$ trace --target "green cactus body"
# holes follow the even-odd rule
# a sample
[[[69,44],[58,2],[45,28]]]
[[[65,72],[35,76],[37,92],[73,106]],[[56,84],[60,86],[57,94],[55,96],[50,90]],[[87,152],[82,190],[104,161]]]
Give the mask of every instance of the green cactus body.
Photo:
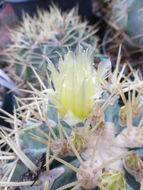
[[[133,2],[129,10],[128,16],[128,20],[126,28],[126,30],[128,34],[131,38],[135,44],[142,47],[143,45],[143,36],[142,38],[143,30],[143,19],[142,21],[143,13],[143,1],[141,0],[137,0]]]
[[[143,23],[142,19],[143,15],[143,1],[141,0],[115,0],[114,2],[113,0],[112,18],[112,19],[120,28],[125,30],[129,36],[132,41],[134,46],[141,47],[143,47],[143,39],[142,35],[143,31]]]
[[[108,190],[126,190],[126,183],[124,177],[124,175],[118,172],[114,171],[110,171],[108,172],[104,172],[101,178],[102,179],[102,183],[104,187]]]

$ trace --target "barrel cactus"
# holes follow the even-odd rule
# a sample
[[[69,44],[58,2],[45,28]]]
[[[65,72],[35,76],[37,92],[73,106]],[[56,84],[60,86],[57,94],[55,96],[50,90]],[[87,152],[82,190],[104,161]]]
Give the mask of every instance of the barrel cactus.
[[[23,16],[23,23],[13,31],[11,31],[11,39],[13,43],[10,45],[6,51],[8,56],[13,64],[16,70],[16,74],[22,78],[31,82],[35,82],[35,76],[31,70],[31,66],[33,66],[44,81],[44,77],[46,74],[48,62],[51,61],[55,64],[58,64],[59,54],[62,56],[69,50],[75,51],[78,47],[79,44],[82,44],[85,49],[92,45],[93,48],[96,48],[97,42],[97,38],[95,35],[96,31],[97,30],[93,27],[88,26],[86,21],[81,23],[81,20],[77,13],[76,9],[71,10],[69,13],[63,13],[55,6],[50,8],[49,12],[39,10],[37,14],[32,19],[30,16],[26,15]]]
[[[143,31],[143,23],[142,19],[143,13],[143,1],[141,0],[113,0],[112,3],[112,20],[122,29],[126,32],[132,41],[132,45],[136,47],[143,47],[143,39],[142,35]]]
[[[143,81],[132,69],[132,75],[134,75],[134,81],[125,76],[124,72],[120,73],[118,65],[113,72],[111,69],[111,63],[109,59],[102,60],[96,69],[93,64],[95,52],[91,49],[84,50],[82,47],[78,51],[74,52],[69,51],[63,58],[59,60],[59,64],[55,65],[51,62],[48,64],[49,76],[51,83],[47,88],[40,79],[36,71],[34,71],[41,85],[40,91],[31,85],[30,94],[28,98],[16,98],[17,106],[14,110],[14,115],[7,114],[6,120],[11,124],[12,129],[1,128],[0,152],[1,168],[1,176],[0,187],[33,190],[48,189],[52,190],[77,189],[98,189],[107,190],[117,189],[128,190],[139,189],[142,184],[142,180],[136,182],[135,173],[137,177],[142,175],[142,167],[138,170],[139,166],[142,165],[141,157],[142,157],[143,134],[142,109],[140,109],[139,115],[132,117],[132,101],[136,99],[135,92],[138,92],[141,102]],[[125,127],[121,127],[119,121],[119,111],[121,106],[119,101],[119,97],[126,108]],[[126,92],[129,98],[124,97]],[[134,157],[135,152],[138,156]],[[128,173],[129,177],[125,177]],[[109,80],[114,77],[114,80]]]

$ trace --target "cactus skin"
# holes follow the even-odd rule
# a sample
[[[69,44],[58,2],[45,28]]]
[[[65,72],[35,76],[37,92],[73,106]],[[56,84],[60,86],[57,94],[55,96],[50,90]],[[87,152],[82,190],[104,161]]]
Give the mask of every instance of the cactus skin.
[[[123,174],[115,171],[110,171],[108,172],[104,172],[101,178],[102,178],[102,182],[103,186],[107,189],[105,190],[116,190],[114,189],[119,190],[126,190],[126,185],[125,181],[124,176]]]
[[[31,82],[35,82],[35,77],[30,67],[31,64],[38,73],[40,77],[44,80],[44,76],[46,75],[46,69],[49,61],[51,61],[55,64],[58,64],[59,54],[62,56],[69,50],[75,51],[80,43],[85,49],[91,46],[96,49],[97,37],[94,36],[95,32],[94,28],[87,26],[86,22],[83,23],[81,22],[76,10],[74,9],[67,14],[67,13],[62,14],[58,8],[54,6],[50,8],[50,12],[38,11],[38,17],[31,18],[27,15],[24,16],[22,25],[13,31],[11,31],[11,37],[13,44],[8,47],[7,51],[11,61],[13,62],[17,75],[21,77],[25,80],[27,80]]]
[[[142,48],[143,46],[143,39],[142,35],[143,31],[143,26],[142,21],[143,13],[142,8],[143,10],[143,1],[141,0],[114,0],[113,2],[112,15],[112,19],[120,28],[125,30],[125,31],[131,39],[133,43],[132,45],[135,47],[139,47]]]

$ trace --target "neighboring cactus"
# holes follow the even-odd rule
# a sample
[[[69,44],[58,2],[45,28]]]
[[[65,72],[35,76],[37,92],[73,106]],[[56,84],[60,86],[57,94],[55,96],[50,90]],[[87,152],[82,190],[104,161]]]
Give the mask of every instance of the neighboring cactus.
[[[13,64],[15,68],[17,75],[28,81],[35,82],[35,76],[32,71],[30,67],[32,65],[41,77],[44,79],[45,74],[46,76],[48,62],[51,61],[55,64],[59,63],[58,62],[59,57],[59,53],[62,57],[68,50],[75,51],[80,43],[85,49],[91,46],[95,49],[97,44],[97,38],[95,35],[96,29],[92,27],[87,25],[87,22],[81,22],[81,20],[77,13],[76,9],[71,10],[69,13],[61,13],[56,6],[50,8],[50,12],[43,11],[39,10],[38,15],[32,18],[27,15],[23,15],[23,23],[18,28],[11,32],[11,39],[13,43],[9,47],[7,50],[7,54],[10,58],[10,60]]]
[[[134,119],[132,112],[131,90],[138,92],[141,99],[142,93],[143,81],[138,81],[137,86],[133,81],[128,78],[122,82],[119,80],[112,80],[112,92],[107,89],[111,89],[111,78],[117,79],[121,78],[117,66],[114,73],[111,72],[111,65],[109,59],[102,61],[96,70],[92,64],[94,51],[93,53],[90,49],[86,50],[81,49],[75,53],[68,52],[55,68],[53,63],[48,63],[48,68],[51,72],[49,76],[51,80],[51,87],[45,87],[43,82],[39,80],[43,90],[36,90],[31,84],[30,98],[20,99],[16,98],[18,108],[14,110],[14,116],[8,115],[7,121],[13,124],[13,129],[8,130],[2,127],[0,146],[7,145],[4,152],[0,151],[0,159],[4,161],[1,163],[2,174],[2,179],[0,183],[0,187],[17,187],[28,190],[38,190],[42,189],[46,190],[83,189],[96,189],[97,187],[102,190],[110,190],[114,189],[129,190],[132,188],[133,181],[125,182],[124,174],[127,174],[123,167],[125,164],[135,171],[138,177],[142,173],[134,168],[134,159],[130,155],[131,151],[142,150],[141,145],[143,145],[142,130],[143,121],[142,116],[142,110],[139,109],[139,117],[135,128],[133,127]],[[126,124],[125,128],[120,127],[118,118],[120,107],[118,97],[121,97],[126,105]],[[142,163],[140,158],[136,157],[137,163],[135,166],[139,167],[138,163]],[[124,92],[129,92],[128,101],[125,97]],[[140,185],[134,180],[135,185]],[[142,185],[142,180],[138,182]],[[127,168],[128,172],[133,175]],[[124,78],[123,72],[122,77]]]
[[[143,1],[141,0],[113,0],[112,3],[112,21],[113,21],[122,29],[126,32],[131,39],[133,43],[132,45],[136,46],[137,47],[143,47],[143,34],[142,36],[143,30],[143,23],[142,19],[143,15]]]

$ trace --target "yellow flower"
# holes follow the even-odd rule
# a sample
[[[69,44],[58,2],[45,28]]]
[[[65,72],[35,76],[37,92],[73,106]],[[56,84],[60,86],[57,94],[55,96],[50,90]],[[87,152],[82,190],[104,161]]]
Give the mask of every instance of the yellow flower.
[[[91,51],[87,50],[87,51],[80,49],[77,54],[70,52],[64,57],[64,60],[60,59],[58,70],[56,70],[54,66],[50,65],[50,68],[56,95],[55,93],[54,100],[58,110],[61,115],[66,121],[70,121],[70,123],[73,123],[83,121],[87,118],[95,103],[95,98],[99,98],[102,92],[102,90],[100,84],[101,77],[103,77],[107,74],[110,69],[111,66],[110,61],[106,62],[101,62],[98,67],[98,71],[96,71],[93,67],[93,57]]]

